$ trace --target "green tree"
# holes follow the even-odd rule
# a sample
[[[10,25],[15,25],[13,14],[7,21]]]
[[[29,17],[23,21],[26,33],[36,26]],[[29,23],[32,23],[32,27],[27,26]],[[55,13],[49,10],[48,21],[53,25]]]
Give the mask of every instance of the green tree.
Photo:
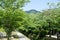
[[[21,26],[21,25],[24,20],[25,14],[24,15],[25,11],[24,13],[22,9],[19,8],[22,8],[24,5],[25,4],[30,0],[0,0],[0,9],[1,7],[0,12],[0,23],[1,25],[4,29],[8,37],[7,40],[10,40],[11,34],[12,31],[17,29],[17,28]]]
[[[28,1],[29,3],[29,0],[0,0],[0,6],[5,9],[6,8],[11,7],[17,9],[15,8],[20,8],[24,6]]]
[[[9,39],[11,36],[11,32],[15,30],[19,27],[22,25],[20,24],[24,21],[23,17],[24,19],[24,12],[20,10],[15,10],[14,12],[11,10],[6,10],[1,12],[2,14],[1,20],[2,26],[3,27],[5,31],[8,36],[8,40],[9,40]]]

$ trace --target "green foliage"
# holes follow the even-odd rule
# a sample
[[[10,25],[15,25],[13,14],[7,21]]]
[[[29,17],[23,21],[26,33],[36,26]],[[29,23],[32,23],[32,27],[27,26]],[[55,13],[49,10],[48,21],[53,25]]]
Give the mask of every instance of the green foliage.
[[[45,36],[46,35],[52,30],[56,29],[56,33],[58,31],[60,31],[60,8],[55,8],[53,9],[49,9],[44,11],[40,13],[35,14],[31,13],[33,14],[28,14],[27,18],[25,19],[27,20],[24,24],[24,28],[23,26],[24,30],[22,29],[18,30],[23,33],[27,36],[32,40],[37,40],[41,39],[42,40]]]
[[[24,6],[28,1],[29,3],[29,0],[0,0],[0,7],[5,8],[3,9],[10,7],[17,9],[15,8],[20,8]]]
[[[0,32],[4,32],[4,29],[2,28],[0,28]]]
[[[5,31],[8,37],[8,39],[6,40],[10,40],[11,34],[11,32],[15,30],[21,26],[24,21],[25,13],[24,15],[25,11],[24,13],[22,9],[19,9],[24,6],[29,0],[0,0],[0,26],[3,27],[3,28]]]
[[[18,9],[14,11],[13,10],[9,9],[8,10],[6,9],[6,10],[0,11],[0,22],[1,22],[1,25],[7,34],[8,36],[11,35],[9,33],[10,33],[20,27],[23,21],[24,21],[24,17],[25,17],[25,15],[24,12],[22,10]],[[9,35],[8,34],[9,34]]]
[[[11,29],[11,31],[15,29],[19,26],[19,22],[22,22],[23,20],[23,15],[24,17],[23,13],[24,14],[21,10],[21,13],[20,10],[15,10],[14,12],[11,10],[6,10],[2,13],[2,17],[1,21],[4,29],[5,27],[8,31],[9,28]],[[8,28],[8,29],[7,29],[7,28]]]
[[[42,12],[37,13],[35,14],[33,13],[29,14],[25,13],[22,9],[18,9],[24,6],[24,4],[28,2],[30,0],[0,0],[0,28],[2,28],[3,26],[3,28],[7,34],[8,36],[8,40],[9,40],[9,37],[11,37],[11,32],[15,30],[18,30],[23,33],[27,36],[32,40],[37,40],[41,39],[42,40],[45,36],[46,35],[51,31],[52,28],[52,30],[57,29],[55,30],[60,31],[60,8],[57,7],[53,9],[49,9]],[[52,6],[53,8],[53,3]],[[58,3],[57,5],[59,5]]]

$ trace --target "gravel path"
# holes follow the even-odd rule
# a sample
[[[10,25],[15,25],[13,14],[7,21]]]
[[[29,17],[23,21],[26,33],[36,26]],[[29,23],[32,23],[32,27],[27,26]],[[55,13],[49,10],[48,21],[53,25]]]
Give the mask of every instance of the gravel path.
[[[31,40],[23,34],[17,31],[15,31],[17,35],[19,38],[18,40]],[[8,40],[5,38],[1,38],[3,39],[0,39],[1,40]],[[15,38],[12,38],[12,40],[14,39],[15,40]],[[3,35],[6,36],[6,34]],[[1,32],[0,34],[2,34]],[[13,32],[13,34],[14,34],[14,33]]]
[[[57,36],[55,35],[51,35],[52,38],[56,38],[57,40]],[[49,35],[45,35],[48,37],[49,37]]]
[[[30,40],[30,39],[26,37],[26,36],[21,33],[17,31],[16,32],[19,37],[19,40]]]

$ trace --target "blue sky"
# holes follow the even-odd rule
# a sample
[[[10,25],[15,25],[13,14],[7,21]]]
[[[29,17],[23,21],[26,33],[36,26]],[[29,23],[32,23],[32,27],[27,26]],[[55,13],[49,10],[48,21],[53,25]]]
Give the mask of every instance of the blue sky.
[[[22,8],[26,11],[29,10],[34,9],[39,11],[44,10],[49,8],[47,4],[48,2],[52,3],[53,2],[58,2],[58,0],[30,0],[30,3],[29,3]]]

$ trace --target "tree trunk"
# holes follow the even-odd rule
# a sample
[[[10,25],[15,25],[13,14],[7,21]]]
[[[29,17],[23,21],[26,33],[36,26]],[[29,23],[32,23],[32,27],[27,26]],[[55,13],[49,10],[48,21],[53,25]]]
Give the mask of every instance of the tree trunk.
[[[8,33],[7,34],[7,40],[11,40],[11,32],[10,32]]]
[[[59,33],[57,31],[57,40],[59,40]]]

